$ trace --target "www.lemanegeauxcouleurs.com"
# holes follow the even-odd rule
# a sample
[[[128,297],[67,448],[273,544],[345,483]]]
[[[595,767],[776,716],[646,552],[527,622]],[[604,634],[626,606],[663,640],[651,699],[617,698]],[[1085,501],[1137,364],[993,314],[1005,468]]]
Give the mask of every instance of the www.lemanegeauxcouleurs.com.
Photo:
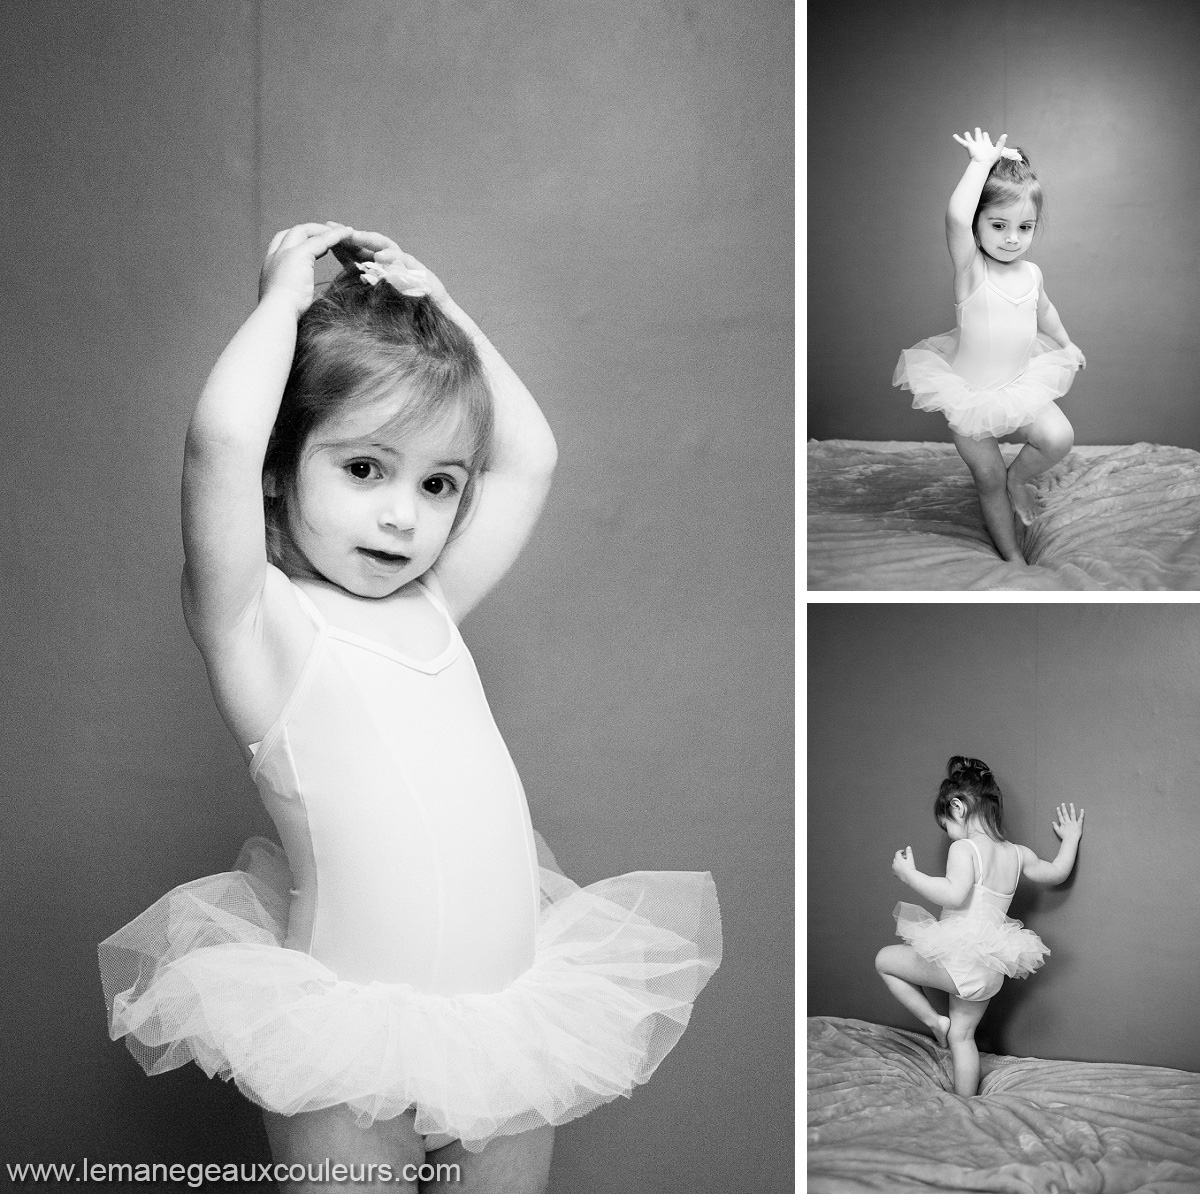
[[[85,1157],[80,1162],[58,1163],[32,1162],[6,1163],[9,1180],[15,1185],[52,1181],[106,1184],[117,1181],[135,1184],[179,1183],[195,1189],[210,1184],[244,1183],[254,1181],[305,1181],[344,1182],[348,1185],[367,1182],[461,1181],[460,1166],[450,1163],[411,1163],[399,1166],[382,1163],[347,1164],[326,1159],[319,1163],[300,1164],[272,1163],[142,1163],[90,1161]]]

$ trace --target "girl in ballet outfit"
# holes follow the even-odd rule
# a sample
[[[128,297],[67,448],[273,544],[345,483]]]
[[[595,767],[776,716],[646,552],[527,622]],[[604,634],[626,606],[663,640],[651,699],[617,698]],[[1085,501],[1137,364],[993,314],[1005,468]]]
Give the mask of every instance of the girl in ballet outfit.
[[[554,1128],[644,1083],[686,1028],[693,1001],[720,961],[720,916],[708,872],[636,872],[580,888],[559,873],[532,829],[524,792],[456,624],[508,571],[538,519],[556,461],[555,441],[536,403],[505,361],[432,273],[382,234],[311,222],[276,234],[265,257],[258,306],[216,362],[186,435],[183,496],[185,618],[206,664],[216,704],[239,746],[284,847],[252,838],[232,870],[179,886],[99,946],[111,1031],[152,1075],[190,1062],[233,1082],[262,1109],[279,1182],[284,1190],[420,1190],[543,1191],[547,1184]],[[314,263],[332,249],[346,269],[315,298]]]
[[[891,866],[896,876],[926,899],[943,907],[937,921],[922,907],[899,901],[894,910],[898,934],[909,944],[884,947],[876,956],[876,969],[892,994],[933,1032],[938,1044],[951,1050],[955,1092],[967,1098],[978,1093],[980,1064],[974,1034],[991,998],[998,992],[1006,976],[1024,978],[1040,967],[1049,951],[1037,935],[1006,915],[1021,876],[1042,885],[1061,885],[1072,872],[1083,827],[1084,810],[1060,804],[1053,827],[1062,844],[1053,863],[1039,859],[1030,848],[1004,840],[1002,832],[1002,794],[991,771],[980,760],[953,756],[935,802],[935,819],[951,840],[944,878],[917,871],[910,846],[896,853]],[[930,987],[949,992],[949,1016],[939,1015],[920,988]]]
[[[1014,515],[1027,526],[1037,513],[1028,483],[1063,457],[1073,444],[1073,429],[1054,401],[1069,390],[1077,370],[1085,367],[1085,356],[1071,340],[1045,290],[1040,269],[1025,258],[1042,217],[1044,193],[1023,149],[1005,147],[1006,133],[993,146],[989,134],[978,129],[953,138],[966,148],[971,159],[950,200],[946,218],[947,241],[954,268],[955,330],[923,340],[901,353],[892,384],[913,391],[913,408],[944,413],[956,447],[974,478],[986,527],[1000,555],[1011,563],[1026,563],[1017,542]],[[1006,467],[997,440],[1014,433],[1026,442],[1011,464]]]

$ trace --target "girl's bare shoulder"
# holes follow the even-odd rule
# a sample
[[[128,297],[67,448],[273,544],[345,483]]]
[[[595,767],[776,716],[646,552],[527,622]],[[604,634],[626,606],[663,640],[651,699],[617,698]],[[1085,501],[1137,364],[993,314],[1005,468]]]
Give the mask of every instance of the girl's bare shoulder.
[[[962,304],[984,282],[986,265],[981,249],[976,248],[975,253],[963,268],[955,271],[953,284],[954,300],[956,305]]]
[[[259,599],[231,633],[202,648],[213,696],[224,721],[242,749],[264,737],[281,712],[302,671],[317,634],[317,628],[291,580],[275,566],[268,563]]]

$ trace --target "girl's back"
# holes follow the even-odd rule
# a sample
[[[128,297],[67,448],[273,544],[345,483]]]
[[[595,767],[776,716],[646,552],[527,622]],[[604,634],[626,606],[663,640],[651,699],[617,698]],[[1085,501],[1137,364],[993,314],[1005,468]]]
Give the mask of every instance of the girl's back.
[[[983,908],[993,908],[1002,914],[1007,912],[1019,881],[1022,865],[1021,848],[1014,843],[994,840],[983,833],[953,843],[952,849],[960,849],[970,855],[974,878],[974,882],[967,903],[957,908],[946,907],[943,911],[943,919],[960,916],[980,914]]]

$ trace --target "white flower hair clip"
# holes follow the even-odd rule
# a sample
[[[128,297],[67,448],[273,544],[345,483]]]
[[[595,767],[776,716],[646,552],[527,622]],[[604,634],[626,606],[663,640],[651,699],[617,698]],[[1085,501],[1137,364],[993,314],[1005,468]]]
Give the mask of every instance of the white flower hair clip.
[[[363,280],[372,286],[377,285],[382,279],[406,297],[424,297],[430,294],[429,276],[425,270],[408,268],[398,263],[393,263],[386,266],[374,261],[356,263]]]
[[[1001,156],[1016,161],[1023,162],[1024,160],[1021,153],[1018,150],[1005,147],[1001,149]]]

